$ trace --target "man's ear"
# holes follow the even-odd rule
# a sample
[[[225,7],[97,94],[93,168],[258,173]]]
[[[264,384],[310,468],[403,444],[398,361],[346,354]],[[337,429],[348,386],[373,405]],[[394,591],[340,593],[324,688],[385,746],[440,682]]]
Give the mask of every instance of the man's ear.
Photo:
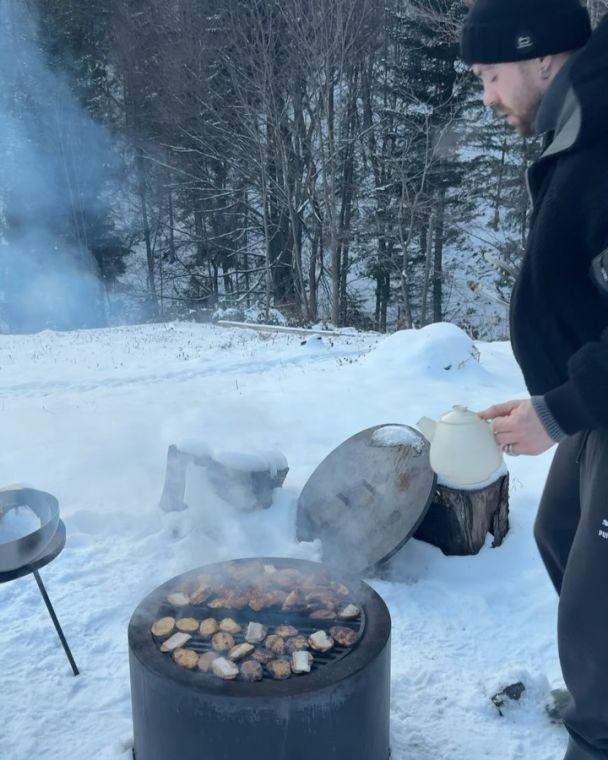
[[[541,79],[546,80],[550,77],[552,68],[553,60],[553,56],[548,55],[538,58]]]

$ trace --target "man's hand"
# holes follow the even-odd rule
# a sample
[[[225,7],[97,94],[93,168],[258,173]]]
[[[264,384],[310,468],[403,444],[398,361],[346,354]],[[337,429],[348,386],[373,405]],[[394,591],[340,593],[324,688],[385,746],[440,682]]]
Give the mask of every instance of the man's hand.
[[[492,427],[498,445],[507,453],[516,454],[538,455],[548,450],[555,443],[546,432],[536,413],[530,400],[513,400],[500,404],[494,405],[478,413],[481,418],[487,420],[493,420]]]

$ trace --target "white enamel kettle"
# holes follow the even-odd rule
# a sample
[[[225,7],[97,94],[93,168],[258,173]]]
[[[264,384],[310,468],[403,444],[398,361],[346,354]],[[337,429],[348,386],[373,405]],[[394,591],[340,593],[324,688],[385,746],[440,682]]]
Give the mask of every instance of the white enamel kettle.
[[[416,424],[430,443],[430,466],[440,477],[455,484],[470,485],[486,481],[503,463],[502,452],[495,439],[490,423],[483,420],[474,412],[462,405],[455,405],[437,421],[423,416]]]

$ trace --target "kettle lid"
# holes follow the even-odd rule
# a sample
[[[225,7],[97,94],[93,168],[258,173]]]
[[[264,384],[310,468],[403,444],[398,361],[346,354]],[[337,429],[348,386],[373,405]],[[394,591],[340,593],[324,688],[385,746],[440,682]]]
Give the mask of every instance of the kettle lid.
[[[456,404],[450,410],[440,417],[440,422],[452,425],[463,425],[476,424],[481,421],[478,415],[467,407],[466,405]]]

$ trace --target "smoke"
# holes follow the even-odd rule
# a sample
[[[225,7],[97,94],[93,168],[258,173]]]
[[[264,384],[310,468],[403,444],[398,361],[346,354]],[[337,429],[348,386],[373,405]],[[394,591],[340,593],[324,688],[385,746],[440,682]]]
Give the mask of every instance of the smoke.
[[[0,155],[2,159],[0,178],[0,330],[17,332],[97,326],[105,323],[104,290],[97,263],[91,252],[98,244],[106,213],[101,194],[109,175],[111,152],[106,134],[81,108],[63,73],[50,67],[42,48],[36,21],[26,0],[0,0]]]

